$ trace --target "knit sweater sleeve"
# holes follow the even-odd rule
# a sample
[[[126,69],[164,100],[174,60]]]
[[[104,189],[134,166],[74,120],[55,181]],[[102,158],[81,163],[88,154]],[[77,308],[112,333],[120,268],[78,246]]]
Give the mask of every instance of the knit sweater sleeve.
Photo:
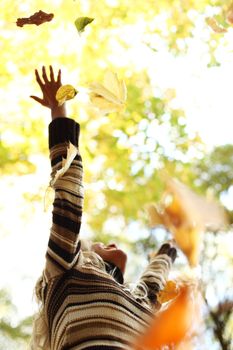
[[[45,274],[48,279],[73,267],[79,257],[80,245],[79,235],[83,206],[83,186],[82,179],[83,175],[82,160],[78,149],[79,143],[79,138],[80,126],[74,120],[67,118],[57,118],[50,123],[49,128],[49,146],[52,171],[51,176],[53,179],[58,170],[62,168],[62,159],[66,159],[67,155],[67,151],[70,142],[77,147],[78,152],[65,174],[58,178],[53,186],[55,191],[55,196],[53,204],[52,223],[46,256],[46,265]]]
[[[150,303],[155,305],[157,300],[157,295],[160,290],[163,289],[166,283],[170,269],[176,257],[176,252],[175,248],[166,248],[167,244],[164,244],[161,248],[159,252],[152,258],[149,264],[145,270],[142,274],[136,287],[134,291],[135,296],[137,297],[143,296],[148,298]],[[170,251],[172,253],[170,256]]]

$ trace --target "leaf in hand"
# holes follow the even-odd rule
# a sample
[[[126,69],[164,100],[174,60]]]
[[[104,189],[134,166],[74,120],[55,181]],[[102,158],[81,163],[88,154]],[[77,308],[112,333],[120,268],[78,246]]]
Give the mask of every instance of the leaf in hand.
[[[91,23],[94,19],[95,18],[85,17],[80,17],[75,20],[75,25],[79,33],[82,33],[85,29],[86,26]]]
[[[56,95],[56,99],[58,102],[59,106],[61,106],[66,101],[74,98],[78,92],[72,85],[67,84],[60,87],[57,91]]]
[[[216,18],[211,17],[207,17],[206,20],[206,22],[211,29],[216,33],[225,33],[228,31],[220,25],[215,19]]]
[[[120,111],[125,107],[126,98],[127,96],[127,92],[125,84],[123,80],[119,80],[117,74],[112,72],[108,71],[105,75],[103,84],[98,83],[94,82],[89,85],[90,93],[90,99],[93,105],[100,109],[102,113],[108,113]]]
[[[32,15],[32,16],[24,18],[18,18],[16,24],[17,26],[22,27],[27,24],[33,24],[37,25],[37,26],[46,22],[48,22],[52,20],[54,16],[52,13],[48,14],[40,10]]]
[[[54,177],[50,182],[50,186],[53,187],[56,182],[59,178],[65,174],[65,173],[69,168],[72,162],[76,156],[78,151],[76,147],[71,143],[69,143],[69,146],[67,150],[67,156],[65,160],[63,157],[62,162],[62,168],[57,171]]]
[[[163,290],[162,290],[158,293],[157,298],[160,304],[162,304],[171,300],[178,296],[179,292],[179,288],[177,284],[174,281],[170,280],[166,282],[166,284]]]

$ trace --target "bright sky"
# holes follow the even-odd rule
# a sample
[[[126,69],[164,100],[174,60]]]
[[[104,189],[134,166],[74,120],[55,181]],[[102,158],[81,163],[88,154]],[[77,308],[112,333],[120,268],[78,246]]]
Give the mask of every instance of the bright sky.
[[[219,46],[218,55],[221,63],[220,67],[207,68],[208,57],[206,51],[199,39],[194,40],[187,55],[174,58],[163,48],[153,55],[147,51],[143,52],[140,40],[140,34],[131,33],[129,27],[128,38],[132,37],[136,44],[127,53],[128,57],[123,57],[123,60],[127,59],[134,62],[135,69],[140,69],[146,65],[151,78],[151,83],[155,88],[155,94],[159,85],[161,89],[175,88],[176,92],[176,97],[174,104],[184,109],[191,129],[199,131],[202,138],[210,147],[220,144],[232,143],[232,99],[233,55],[232,51],[233,33],[229,31],[228,46]],[[37,174],[13,178],[1,179],[0,191],[1,203],[1,233],[1,240],[0,265],[4,273],[1,274],[0,287],[8,287],[12,291],[13,299],[19,311],[20,316],[30,315],[35,304],[27,302],[32,299],[33,286],[42,269],[50,224],[50,213],[43,213],[43,203],[39,203],[34,209],[34,213],[26,225],[22,218],[27,211],[21,194],[27,191],[30,185],[34,193],[38,192],[40,186],[47,186],[49,179],[48,161],[41,159]],[[117,59],[119,65],[124,63],[119,61],[120,55],[113,56],[113,60]]]

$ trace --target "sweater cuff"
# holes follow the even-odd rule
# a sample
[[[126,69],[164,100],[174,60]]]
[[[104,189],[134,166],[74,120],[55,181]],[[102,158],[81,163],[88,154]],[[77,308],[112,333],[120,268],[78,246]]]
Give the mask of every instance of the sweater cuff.
[[[57,118],[52,121],[49,125],[49,148],[51,148],[57,144],[61,143],[68,142],[70,141],[73,145],[78,146],[79,141],[80,125],[77,123],[72,119],[64,117],[65,118]]]

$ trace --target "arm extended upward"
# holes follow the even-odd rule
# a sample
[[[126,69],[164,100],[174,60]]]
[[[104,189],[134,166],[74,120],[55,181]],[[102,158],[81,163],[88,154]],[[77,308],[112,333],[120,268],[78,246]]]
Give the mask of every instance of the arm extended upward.
[[[42,79],[37,70],[35,72],[37,81],[43,94],[42,98],[31,96],[34,100],[51,110],[52,121],[49,125],[49,146],[52,171],[51,175],[53,179],[57,171],[62,168],[62,159],[67,157],[67,152],[70,142],[77,148],[77,154],[65,174],[58,178],[53,186],[55,191],[55,198],[53,204],[52,224],[46,257],[46,265],[45,274],[47,279],[51,278],[73,267],[79,257],[80,245],[79,235],[83,206],[83,188],[82,179],[83,175],[82,160],[78,148],[80,127],[78,123],[71,119],[66,117],[66,112],[65,105],[59,106],[55,96],[58,89],[61,85],[61,73],[60,69],[56,80],[54,77],[53,69],[50,65],[50,80],[47,76],[45,67],[42,68]]]

